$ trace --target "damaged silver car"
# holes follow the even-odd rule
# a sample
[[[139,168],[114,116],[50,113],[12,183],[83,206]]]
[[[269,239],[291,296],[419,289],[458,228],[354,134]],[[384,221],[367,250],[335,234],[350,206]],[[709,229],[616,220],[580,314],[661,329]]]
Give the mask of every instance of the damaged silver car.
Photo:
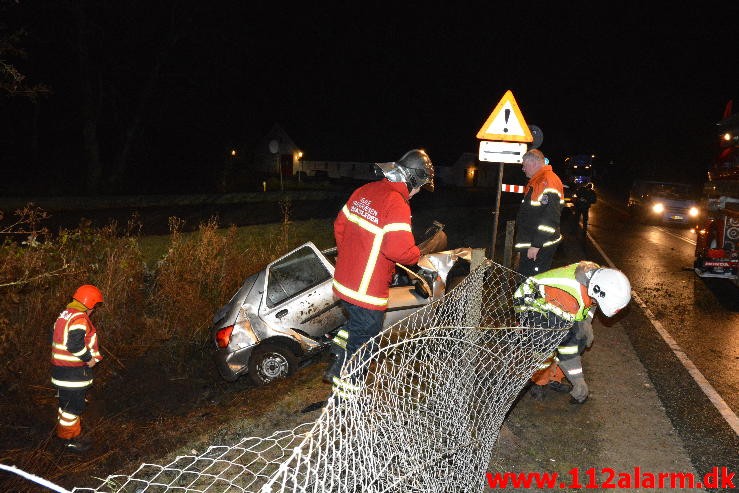
[[[263,270],[249,277],[233,297],[213,316],[212,336],[216,350],[214,357],[220,374],[226,381],[234,381],[246,373],[256,385],[263,385],[273,380],[286,377],[331,345],[331,339],[347,320],[338,299],[333,295],[332,284],[336,248],[320,251],[313,243],[308,242],[271,263]],[[409,267],[398,265],[390,290],[389,301],[384,323],[387,327],[443,296],[447,288],[461,281],[469,272],[472,251],[468,248],[445,251],[447,241],[442,224],[436,222],[425,233],[426,240],[418,245],[424,253],[417,266]]]

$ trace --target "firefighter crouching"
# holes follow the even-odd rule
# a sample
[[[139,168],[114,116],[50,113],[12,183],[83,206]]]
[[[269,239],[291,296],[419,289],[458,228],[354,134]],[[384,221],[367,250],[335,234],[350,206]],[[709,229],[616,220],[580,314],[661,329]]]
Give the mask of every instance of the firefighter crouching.
[[[573,325],[557,348],[532,376],[533,385],[529,393],[536,399],[543,399],[547,386],[558,392],[564,389],[562,379],[566,376],[572,386],[570,393],[572,404],[582,404],[588,399],[589,393],[582,366],[581,355],[593,342],[592,320],[598,307],[606,317],[612,317],[631,301],[631,286],[626,276],[618,269],[604,268],[590,261],[581,261],[563,267],[552,269],[527,279],[515,292],[515,308],[522,316],[522,323],[526,325],[562,327],[567,321]]]
[[[93,383],[93,368],[102,358],[99,347],[97,332],[90,319],[90,315],[97,305],[104,302],[103,295],[97,287],[88,284],[80,286],[73,295],[73,299],[60,314],[54,325],[52,334],[51,381],[58,391],[58,411],[56,433],[67,450],[78,453],[87,451],[90,447],[90,442],[81,438],[81,416],[85,408],[85,398],[87,390]]]

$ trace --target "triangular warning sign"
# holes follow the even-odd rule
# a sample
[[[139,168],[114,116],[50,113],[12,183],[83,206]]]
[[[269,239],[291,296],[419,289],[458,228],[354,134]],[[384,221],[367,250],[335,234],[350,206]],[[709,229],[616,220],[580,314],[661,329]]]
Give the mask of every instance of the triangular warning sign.
[[[525,143],[529,143],[533,141],[533,137],[525,121],[517,103],[511,91],[508,89],[477,134],[477,138],[481,140],[502,141]]]

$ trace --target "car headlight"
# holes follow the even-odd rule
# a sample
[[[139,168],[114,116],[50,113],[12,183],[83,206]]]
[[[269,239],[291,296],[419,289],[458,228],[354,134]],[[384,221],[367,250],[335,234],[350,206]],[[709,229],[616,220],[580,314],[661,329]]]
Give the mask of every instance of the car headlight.
[[[698,208],[696,207],[691,207],[689,210],[689,215],[692,217],[696,217],[698,216],[700,212]]]
[[[652,207],[653,212],[660,214],[663,212],[664,212],[664,205],[661,203],[655,203]]]

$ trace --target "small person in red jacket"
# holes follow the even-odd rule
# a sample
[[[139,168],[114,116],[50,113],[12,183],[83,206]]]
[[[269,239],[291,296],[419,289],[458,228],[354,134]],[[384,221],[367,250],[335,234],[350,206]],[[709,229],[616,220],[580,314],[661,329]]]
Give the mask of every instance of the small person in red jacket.
[[[416,264],[421,256],[412,233],[409,200],[423,188],[434,191],[434,169],[430,158],[424,150],[414,149],[402,156],[397,162],[376,163],[385,178],[363,185],[353,192],[333,223],[338,255],[334,275],[333,288],[349,317],[345,329],[348,333],[345,358],[349,359],[365,343],[381,331],[388,300],[390,286],[396,263],[407,265]],[[338,358],[323,377],[325,381],[333,383],[337,390],[345,384],[338,377],[343,360]]]
[[[103,302],[103,295],[97,287],[88,284],[80,286],[73,295],[73,299],[61,313],[57,319],[52,331],[51,382],[57,388],[59,401],[56,432],[58,437],[63,440],[65,449],[78,453],[87,451],[91,446],[89,442],[80,438],[81,430],[81,416],[85,408],[85,397],[87,389],[91,387],[93,382],[93,368],[102,358],[99,348],[97,332],[90,319],[90,315],[98,304]]]

